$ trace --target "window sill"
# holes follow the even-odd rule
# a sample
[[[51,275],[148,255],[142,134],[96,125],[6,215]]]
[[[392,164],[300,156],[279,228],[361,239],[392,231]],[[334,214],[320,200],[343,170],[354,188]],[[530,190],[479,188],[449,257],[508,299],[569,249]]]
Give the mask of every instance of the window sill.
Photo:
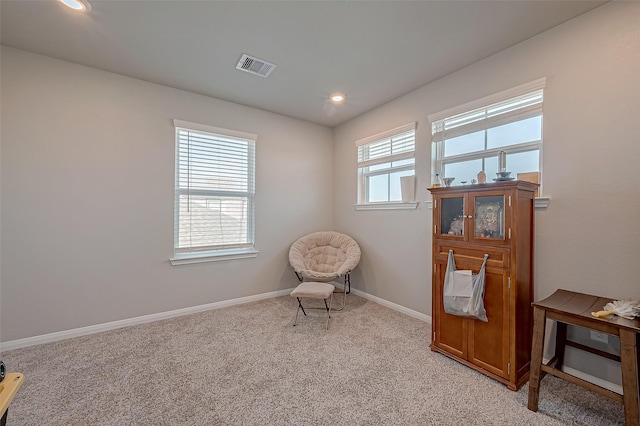
[[[355,204],[355,210],[385,210],[408,209],[416,209],[419,202],[383,202],[379,203]]]
[[[211,251],[177,254],[169,260],[173,266],[179,265],[201,263],[223,261],[250,258],[256,258],[259,252],[252,248],[248,249]]]
[[[535,200],[534,205],[536,209],[543,209],[549,207],[550,203],[550,198],[548,197],[536,197]]]

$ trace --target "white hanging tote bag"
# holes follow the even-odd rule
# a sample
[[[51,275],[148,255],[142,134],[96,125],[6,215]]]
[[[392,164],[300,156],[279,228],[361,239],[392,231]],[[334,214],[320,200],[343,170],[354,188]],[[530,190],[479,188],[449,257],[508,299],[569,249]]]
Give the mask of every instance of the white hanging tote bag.
[[[489,255],[485,253],[482,265],[478,274],[473,274],[471,270],[456,270],[453,250],[449,250],[447,269],[445,275],[443,294],[444,309],[446,313],[464,317],[468,317],[478,319],[487,322],[488,320],[484,304],[485,282],[485,266]]]

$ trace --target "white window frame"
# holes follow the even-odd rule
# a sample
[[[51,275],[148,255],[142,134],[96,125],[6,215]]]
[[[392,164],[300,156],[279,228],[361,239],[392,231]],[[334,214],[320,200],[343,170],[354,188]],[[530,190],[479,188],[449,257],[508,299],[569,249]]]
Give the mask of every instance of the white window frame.
[[[416,209],[417,203],[413,202],[409,203],[397,201],[371,202],[367,200],[367,185],[368,177],[376,175],[389,175],[394,172],[412,170],[415,176],[415,136],[417,125],[415,121],[402,126],[361,139],[355,142],[358,154],[357,167],[358,178],[357,179],[357,197],[356,210],[387,209]],[[369,172],[365,170],[370,166],[404,160],[407,159],[414,159],[414,163],[409,165],[396,166]],[[370,158],[368,148],[376,144],[388,145],[389,154],[382,156]],[[407,150],[404,145],[399,152],[393,152],[396,147],[394,142],[405,135],[412,132],[411,150]]]
[[[175,176],[174,225],[174,255],[170,260],[172,265],[177,265],[215,261],[256,257],[258,252],[255,248],[255,146],[257,135],[249,133],[180,120],[173,120],[175,129],[176,140],[175,145],[176,153]],[[249,151],[247,162],[248,187],[246,191],[227,191],[219,189],[193,189],[180,187],[180,133],[189,132],[202,136],[210,136],[212,140],[218,139],[245,143]],[[247,231],[246,241],[230,245],[214,244],[203,246],[179,247],[180,196],[187,194],[245,198],[248,204],[246,221]]]
[[[443,165],[477,159],[484,159],[497,156],[500,151],[504,151],[508,154],[538,150],[539,154],[539,171],[542,180],[542,158],[543,140],[532,141],[506,146],[450,156],[445,158],[444,153],[444,139],[467,134],[543,114],[543,93],[546,86],[546,78],[542,78],[526,84],[453,108],[428,116],[428,120],[432,125],[432,174],[438,173],[442,175]],[[487,115],[486,111],[491,110],[502,103],[508,103],[521,98],[527,98],[532,94],[540,94],[540,102],[533,101],[513,110]],[[475,113],[484,116],[480,119],[471,117]],[[539,190],[539,194],[542,194],[542,185]],[[535,205],[543,206],[544,202]]]

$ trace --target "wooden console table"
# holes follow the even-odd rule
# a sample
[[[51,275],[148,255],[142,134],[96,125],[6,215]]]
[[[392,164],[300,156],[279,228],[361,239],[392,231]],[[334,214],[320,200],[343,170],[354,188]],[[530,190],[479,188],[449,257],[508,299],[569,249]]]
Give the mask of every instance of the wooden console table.
[[[602,310],[605,304],[612,301],[611,299],[563,290],[558,290],[548,298],[533,304],[534,312],[534,325],[532,343],[532,354],[529,383],[528,408],[533,411],[538,411],[540,382],[545,374],[550,374],[611,398],[624,404],[625,419],[628,426],[639,426],[639,372],[638,367],[640,356],[638,349],[640,345],[640,319],[629,320],[616,316],[610,319],[592,317],[591,312]],[[566,345],[621,362],[623,396],[561,371]],[[620,340],[620,356],[618,356],[567,340],[567,324],[578,326],[617,336]],[[542,364],[546,319],[556,320],[557,324],[556,345],[555,354],[548,363]]]

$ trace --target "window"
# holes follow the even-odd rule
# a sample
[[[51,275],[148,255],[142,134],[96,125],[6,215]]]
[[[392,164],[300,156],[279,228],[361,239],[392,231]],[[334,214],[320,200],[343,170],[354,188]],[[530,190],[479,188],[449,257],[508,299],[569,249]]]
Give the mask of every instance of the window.
[[[398,202],[402,199],[401,194],[400,177],[414,175],[415,171],[415,134],[416,122],[357,141],[358,157],[358,204]]]
[[[518,173],[531,173],[535,175],[541,171],[540,163],[542,142],[543,92],[546,80],[542,79],[470,104],[428,117],[432,124],[433,146],[433,173],[439,173],[443,177],[455,177],[456,183],[471,182],[481,170],[485,171],[488,181],[495,177],[498,170],[498,153],[505,150],[507,162],[507,170],[511,172],[511,177],[516,178]]]
[[[175,207],[174,228],[174,264],[242,257],[255,257],[254,244],[255,156],[255,135],[174,120],[176,131]]]

